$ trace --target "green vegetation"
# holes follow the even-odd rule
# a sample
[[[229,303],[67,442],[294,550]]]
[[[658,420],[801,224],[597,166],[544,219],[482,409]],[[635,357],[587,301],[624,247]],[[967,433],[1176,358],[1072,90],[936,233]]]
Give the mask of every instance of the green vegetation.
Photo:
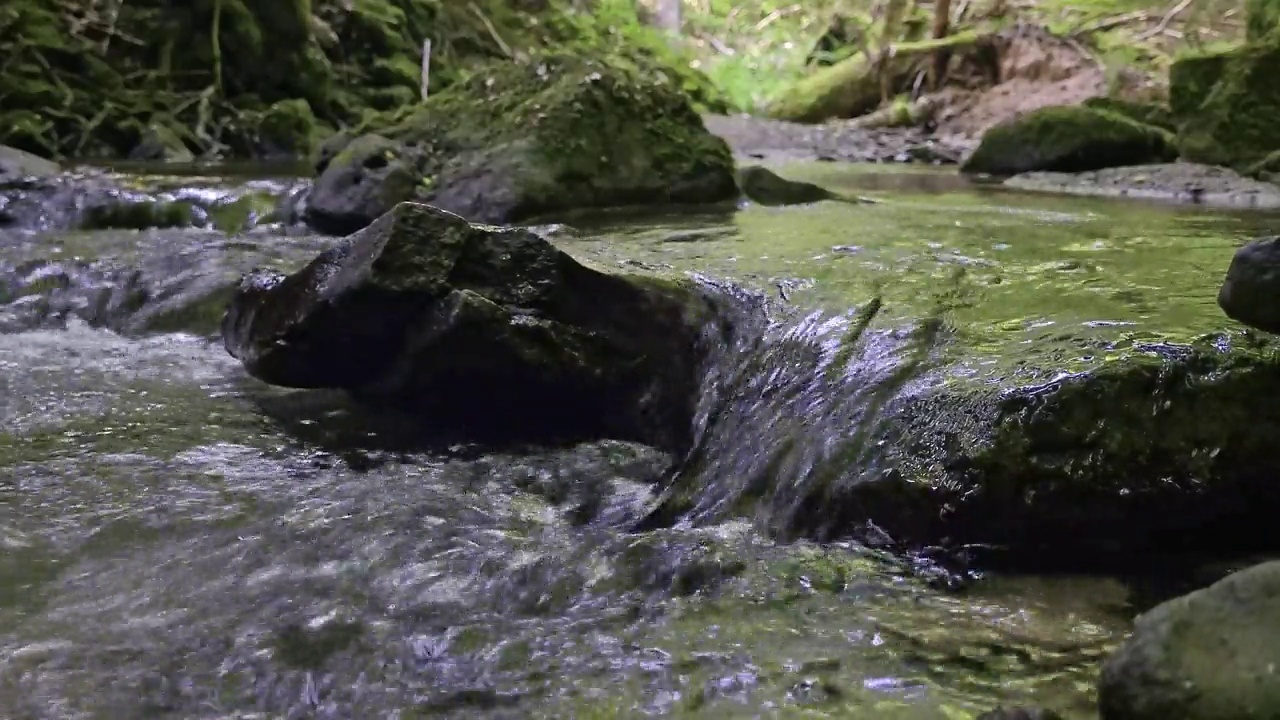
[[[578,10],[569,0],[549,0],[533,9],[513,0],[478,0],[464,3],[441,0],[205,0],[176,4],[155,0],[91,2],[87,0],[13,0],[0,9],[0,142],[45,156],[123,156],[145,142],[162,150],[145,154],[170,158],[178,144],[194,152],[239,156],[307,153],[323,131],[358,124],[370,113],[392,110],[419,101],[421,56],[424,40],[432,42],[430,84],[433,93],[455,83],[479,62],[520,60],[541,47],[603,55],[625,47],[665,64],[705,109],[728,109],[711,84],[620,2],[603,2],[593,9]]]

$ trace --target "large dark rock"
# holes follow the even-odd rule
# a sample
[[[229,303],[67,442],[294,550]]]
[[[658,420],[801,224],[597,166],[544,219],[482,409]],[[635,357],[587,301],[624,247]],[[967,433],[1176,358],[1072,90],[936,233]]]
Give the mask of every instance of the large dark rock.
[[[1269,562],[1231,575],[1209,587],[1165,603],[1138,617],[1132,637],[1104,666],[1099,687],[1101,720],[1260,720],[1280,717],[1280,562]]]
[[[985,133],[979,146],[961,167],[963,172],[1005,176],[1038,171],[1080,172],[1113,167],[1168,161],[1176,156],[1167,132],[1112,111],[1082,106],[1062,106],[1039,109],[993,127]]]
[[[478,69],[471,78],[397,114],[371,121],[351,144],[343,148],[341,138],[322,149],[318,177],[306,214],[309,223],[325,232],[345,233],[366,225],[397,202],[410,199],[431,204],[477,222],[505,223],[560,210],[624,205],[710,203],[732,200],[736,193],[731,153],[724,141],[710,133],[671,73],[643,58],[604,57],[592,59],[569,55],[546,55],[524,62],[502,61]]]
[[[638,440],[676,451],[687,445],[705,357],[722,343],[721,302],[690,283],[607,274],[585,267],[531,231],[472,225],[456,215],[425,205],[404,202],[363,230],[349,237],[291,276],[259,270],[244,278],[223,322],[225,348],[253,375],[271,384],[303,388],[343,388],[366,400],[406,407],[437,422],[441,430],[489,439],[591,436]]]
[[[1234,255],[1218,295],[1218,304],[1229,317],[1250,326],[1272,333],[1280,333],[1280,235],[1252,241],[1238,250]]]

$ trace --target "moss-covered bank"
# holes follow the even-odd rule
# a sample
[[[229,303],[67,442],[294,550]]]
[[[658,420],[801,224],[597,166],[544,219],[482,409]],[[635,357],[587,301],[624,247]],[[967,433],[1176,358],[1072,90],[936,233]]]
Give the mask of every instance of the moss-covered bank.
[[[523,59],[529,51],[546,46],[595,54],[627,46],[665,65],[685,90],[711,110],[725,110],[723,102],[707,80],[633,17],[604,17],[559,0],[478,0],[469,4],[439,0],[275,0],[193,0],[187,3],[141,0],[119,3],[92,3],[85,0],[11,0],[0,11],[0,142],[44,156],[124,156],[159,136],[198,154],[233,156],[306,155],[321,133],[359,123],[368,113],[395,109],[419,100],[423,41],[432,41],[431,92],[442,90],[460,80],[478,61]]]

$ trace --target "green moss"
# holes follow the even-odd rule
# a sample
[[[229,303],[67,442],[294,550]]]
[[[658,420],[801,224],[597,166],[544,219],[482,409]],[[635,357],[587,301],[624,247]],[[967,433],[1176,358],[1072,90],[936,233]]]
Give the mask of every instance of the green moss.
[[[401,117],[377,118],[369,126],[387,125],[385,136],[414,148],[418,154],[418,177],[437,177],[442,185],[463,154],[479,153],[502,157],[497,162],[510,164],[519,181],[518,217],[562,208],[732,197],[733,157],[723,140],[709,133],[683,91],[665,69],[640,56],[614,55],[598,58],[558,53],[533,56],[527,63],[498,62],[478,68],[470,77]]]
[[[1117,98],[1103,97],[1095,97],[1087,100],[1083,103],[1084,107],[1112,112],[1126,117],[1140,123],[1160,128],[1167,131],[1172,132],[1176,129],[1171,110],[1168,106],[1152,102],[1136,102]]]
[[[1274,35],[1260,41],[1232,50],[1178,60],[1171,71],[1171,100],[1178,125],[1178,145],[1182,155],[1187,159],[1203,163],[1242,167],[1259,161],[1273,150],[1280,149],[1280,36]]]
[[[314,151],[319,132],[316,119],[309,104],[303,98],[278,101],[265,111],[259,124],[259,144],[271,154],[283,154],[295,157],[307,157]]]
[[[1114,112],[1079,106],[1061,106],[1041,109],[1001,124],[987,131],[978,148],[962,167],[965,172],[1010,175],[1033,171],[1076,172],[1173,159],[1170,135],[1161,129],[1140,123]]]
[[[1250,41],[1261,40],[1280,27],[1280,0],[1246,0],[1245,4],[1246,16],[1246,38]]]

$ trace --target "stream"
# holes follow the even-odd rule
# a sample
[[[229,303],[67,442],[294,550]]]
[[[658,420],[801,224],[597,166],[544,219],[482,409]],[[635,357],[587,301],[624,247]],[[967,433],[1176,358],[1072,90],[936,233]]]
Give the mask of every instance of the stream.
[[[924,559],[841,541],[815,543],[767,508],[745,505],[712,482],[680,521],[644,533],[631,530],[661,502],[655,488],[671,459],[650,448],[614,440],[498,453],[463,445],[431,450],[416,445],[413,418],[363,412],[338,393],[273,388],[248,377],[215,337],[228,283],[257,264],[295,270],[334,240],[262,227],[232,237],[207,228],[0,235],[0,718],[26,719],[221,718],[373,718],[857,717],[960,720],[1006,703],[1051,707],[1069,720],[1097,717],[1093,689],[1100,661],[1124,639],[1135,612],[1222,569],[1148,578],[1056,572],[1011,574],[966,567],[958,583]],[[812,163],[779,167],[787,176],[884,199],[878,206],[843,204],[641,215],[620,212],[553,218],[538,230],[584,263],[607,269],[725,278],[779,303],[778,330],[837,344],[852,311],[879,296],[881,328],[938,313],[964,338],[947,349],[953,371],[978,381],[1029,380],[1088,368],[1138,344],[1237,332],[1214,303],[1219,281],[1235,247],[1280,222],[1278,216],[1029,194],[975,186],[942,171]],[[765,427],[824,404],[811,387],[785,402],[762,395],[739,409]],[[23,290],[5,296],[4,283],[21,276]],[[796,422],[793,433],[826,431]]]

